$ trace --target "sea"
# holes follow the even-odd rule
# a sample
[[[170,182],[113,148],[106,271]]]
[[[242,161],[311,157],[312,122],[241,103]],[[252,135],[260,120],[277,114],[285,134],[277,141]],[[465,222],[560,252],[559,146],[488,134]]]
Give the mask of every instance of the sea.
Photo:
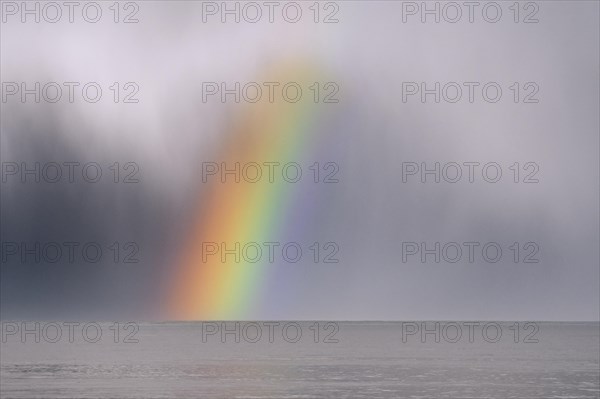
[[[404,322],[255,321],[199,322],[133,322],[3,321],[0,349],[0,398],[234,398],[247,399],[280,398],[477,398],[520,398],[567,399],[600,397],[600,324],[596,322],[428,321]]]

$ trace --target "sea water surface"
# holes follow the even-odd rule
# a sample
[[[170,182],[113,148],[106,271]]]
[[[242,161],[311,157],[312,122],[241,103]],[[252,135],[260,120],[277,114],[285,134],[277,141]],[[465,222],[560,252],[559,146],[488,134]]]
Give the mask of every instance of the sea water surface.
[[[459,338],[457,326],[442,321],[436,333],[435,322],[409,324],[398,322],[302,322],[281,322],[270,324],[265,322],[165,323],[103,323],[88,326],[84,336],[83,324],[69,328],[59,323],[62,336],[57,340],[56,326],[40,322],[38,343],[35,331],[21,336],[21,322],[3,322],[0,356],[0,397],[6,398],[449,398],[598,398],[600,394],[600,327],[598,323],[556,323],[538,322],[524,329],[524,323],[500,322],[501,336],[497,336],[497,327],[491,325],[483,335],[484,322],[472,327],[457,321],[462,334]],[[98,337],[97,326],[103,335]]]

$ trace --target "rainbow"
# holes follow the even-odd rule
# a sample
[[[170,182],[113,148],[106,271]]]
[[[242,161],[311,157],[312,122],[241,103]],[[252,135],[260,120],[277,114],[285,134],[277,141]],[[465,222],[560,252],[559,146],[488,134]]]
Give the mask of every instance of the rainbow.
[[[229,255],[224,263],[219,256],[203,257],[203,242],[225,243],[230,247],[237,243],[277,241],[284,231],[295,228],[290,219],[294,211],[294,185],[284,181],[279,177],[272,183],[264,176],[258,183],[236,182],[231,177],[222,183],[218,175],[203,184],[203,195],[197,206],[191,230],[181,256],[175,263],[168,295],[168,318],[172,320],[238,320],[254,314],[261,305],[269,279],[275,265],[269,264],[266,256],[256,263],[236,261]],[[313,126],[317,104],[313,100],[313,92],[305,89],[318,80],[314,69],[294,63],[289,66],[280,66],[266,81],[298,82],[303,89],[302,100],[290,104],[279,97],[270,103],[265,95],[256,103],[245,105],[242,114],[232,121],[232,128],[221,143],[222,147],[212,161],[219,164],[223,162],[231,168],[237,161],[242,165],[251,162],[277,162],[283,164],[303,159],[314,139]]]

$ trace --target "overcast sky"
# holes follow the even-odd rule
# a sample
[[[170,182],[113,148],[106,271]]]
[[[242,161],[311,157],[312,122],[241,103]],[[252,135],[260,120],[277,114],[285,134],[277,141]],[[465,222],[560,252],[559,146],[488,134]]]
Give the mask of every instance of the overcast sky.
[[[267,73],[289,62],[316,68],[324,81],[338,84],[338,104],[322,104],[314,125],[319,138],[305,161],[337,162],[339,184],[302,186],[307,194],[296,201],[304,222],[303,241],[335,241],[339,246],[339,264],[280,264],[264,288],[262,305],[244,318],[261,319],[406,320],[410,319],[599,320],[599,89],[600,82],[598,2],[538,2],[537,23],[515,23],[508,2],[502,4],[502,19],[496,23],[486,22],[477,8],[473,21],[421,23],[418,15],[403,15],[402,2],[338,2],[339,8],[321,9],[320,19],[334,11],[339,23],[314,23],[309,3],[302,3],[303,17],[298,23],[287,23],[275,10],[276,23],[220,23],[220,14],[202,16],[202,2],[158,2],[140,3],[136,24],[115,24],[106,2],[101,22],[20,23],[18,16],[7,15],[1,31],[1,82],[98,82],[105,89],[102,102],[21,102],[18,94],[2,102],[0,155],[2,163],[98,162],[109,177],[98,183],[22,183],[11,174],[1,185],[1,230],[4,256],[11,243],[62,242],[137,243],[139,264],[116,264],[106,257],[99,263],[37,263],[10,255],[1,265],[1,318],[6,319],[33,318],[111,318],[156,319],[170,292],[164,288],[190,227],[189,217],[203,188],[197,165],[205,159],[212,159],[233,119],[243,111],[244,104],[202,102],[202,82],[262,81]],[[459,262],[420,262],[420,253],[402,258],[403,242],[450,243],[479,242],[473,263],[468,262],[465,246]],[[420,92],[403,100],[403,82],[458,83],[464,91],[461,101],[420,102]],[[434,164],[459,163],[464,174],[459,182],[421,183],[419,173],[402,178],[406,162]],[[140,183],[114,185],[108,165],[136,162]],[[469,184],[465,162],[498,163],[503,177],[497,184],[484,181],[480,166]],[[111,83],[136,82],[138,104],[113,103]],[[503,249],[503,257],[495,263],[484,260],[480,248],[491,241]],[[482,87],[491,81],[502,88],[502,98],[494,103],[483,100]],[[465,82],[477,82],[471,104]],[[514,163],[519,162],[519,183],[514,183]],[[513,243],[519,243],[519,262],[514,261]],[[519,83],[519,103],[514,103],[515,82]],[[538,263],[523,263],[529,253]],[[520,20],[535,10],[521,10]],[[523,183],[528,175],[538,183]]]

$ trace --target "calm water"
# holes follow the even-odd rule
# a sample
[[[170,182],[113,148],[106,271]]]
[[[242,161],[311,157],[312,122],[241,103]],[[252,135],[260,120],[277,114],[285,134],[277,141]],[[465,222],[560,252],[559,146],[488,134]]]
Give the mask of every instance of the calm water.
[[[402,323],[374,322],[339,322],[339,331],[322,321],[317,328],[310,322],[300,323],[302,335],[298,336],[297,326],[289,325],[284,336],[282,321],[278,327],[258,323],[262,335],[258,337],[257,325],[240,323],[238,344],[234,332],[221,337],[219,325],[196,323],[139,323],[139,330],[120,324],[117,338],[112,323],[101,323],[102,335],[95,344],[96,334],[95,327],[89,327],[84,338],[81,326],[73,327],[73,343],[69,343],[69,328],[61,325],[63,335],[57,340],[55,326],[41,324],[40,342],[36,343],[34,334],[26,335],[24,344],[20,335],[10,335],[12,326],[3,324],[4,339],[1,348],[0,397],[6,398],[379,398],[598,398],[600,394],[600,340],[598,323],[537,323],[539,331],[520,325],[518,337],[508,321],[501,324],[502,335],[496,340],[496,328],[488,328],[485,338],[481,327],[474,326],[470,343],[469,327],[461,323],[462,336],[457,340],[457,329],[450,326],[441,333],[437,344],[433,333],[426,335],[424,343],[419,333],[402,336]],[[229,322],[225,327],[235,331],[235,323]],[[405,332],[411,332],[411,326],[404,325]],[[433,321],[425,326],[434,330]]]

